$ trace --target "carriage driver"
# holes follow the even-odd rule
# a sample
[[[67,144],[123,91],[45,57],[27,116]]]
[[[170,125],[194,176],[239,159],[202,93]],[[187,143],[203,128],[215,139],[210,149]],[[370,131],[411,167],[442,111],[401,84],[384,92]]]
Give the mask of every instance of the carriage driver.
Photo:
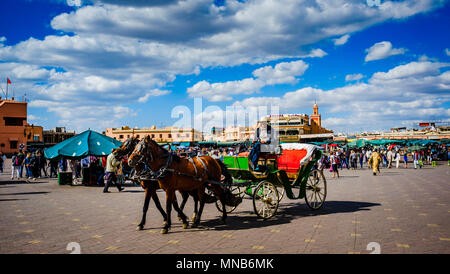
[[[261,144],[271,144],[272,140],[272,132],[271,127],[268,123],[267,121],[260,121],[262,122],[258,122],[258,125],[255,132],[255,138],[253,142],[251,152],[250,152],[248,157],[252,166],[253,170],[257,171],[259,170],[259,166],[257,164],[261,150]]]

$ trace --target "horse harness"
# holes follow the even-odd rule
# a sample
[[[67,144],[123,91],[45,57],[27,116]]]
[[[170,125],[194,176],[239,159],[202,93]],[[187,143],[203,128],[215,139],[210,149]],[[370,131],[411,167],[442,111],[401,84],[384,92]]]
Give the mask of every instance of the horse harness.
[[[163,178],[169,173],[171,173],[180,176],[190,177],[194,180],[207,183],[213,184],[217,184],[221,185],[221,183],[219,182],[206,179],[203,179],[203,177],[198,175],[198,170],[196,166],[193,158],[197,158],[197,159],[202,165],[205,171],[203,175],[208,175],[208,169],[205,163],[202,159],[197,156],[193,157],[189,157],[188,160],[193,166],[195,171],[195,175],[190,174],[179,171],[170,167],[173,161],[173,153],[167,153],[157,157],[159,158],[168,157],[164,165],[156,171],[152,171],[146,164],[145,168],[139,177],[142,180],[158,180]],[[153,160],[153,156],[150,152],[151,160]]]

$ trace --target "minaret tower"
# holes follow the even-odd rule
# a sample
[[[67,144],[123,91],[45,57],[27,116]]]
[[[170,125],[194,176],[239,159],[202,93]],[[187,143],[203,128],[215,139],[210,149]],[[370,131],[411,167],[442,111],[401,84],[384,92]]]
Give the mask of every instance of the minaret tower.
[[[313,107],[313,113],[310,117],[311,119],[311,123],[310,121],[311,126],[312,134],[316,134],[321,133],[321,116],[318,112],[318,106],[315,101],[315,103]]]

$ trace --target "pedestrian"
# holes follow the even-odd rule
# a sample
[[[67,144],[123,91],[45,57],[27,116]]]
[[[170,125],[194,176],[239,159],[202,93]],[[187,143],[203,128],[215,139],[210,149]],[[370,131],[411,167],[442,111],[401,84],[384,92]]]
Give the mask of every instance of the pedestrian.
[[[372,153],[370,158],[369,159],[369,163],[372,167],[374,177],[375,175],[376,177],[377,173],[380,173],[379,165],[382,160],[380,155],[377,150],[376,148],[373,153]]]
[[[394,154],[391,148],[387,153],[388,168],[391,168],[392,162],[394,158]]]
[[[420,157],[420,153],[418,151],[414,151],[412,156],[413,158],[414,169],[417,169],[417,165],[419,165],[420,169],[421,167],[419,163]]]
[[[32,162],[32,157],[31,153],[28,153],[24,161],[25,168],[26,172],[26,175],[27,179],[32,179],[33,174],[32,173],[32,167],[33,169]]]
[[[404,151],[403,157],[404,163],[404,168],[408,168],[407,167],[408,160],[407,151]]]
[[[110,155],[108,155],[106,162],[106,171],[104,176],[105,180],[105,186],[103,192],[105,193],[109,193],[108,189],[111,183],[114,183],[120,192],[124,189],[121,185],[117,183],[117,178],[116,174],[117,172],[117,168],[121,161],[117,161],[114,155],[113,156],[114,149],[112,149]]]
[[[18,180],[19,178],[19,164],[18,160],[17,153],[14,153],[11,159],[12,163],[11,174],[11,180],[15,179],[14,178],[15,173]]]
[[[55,177],[59,176],[57,174],[58,166],[58,162],[57,158],[54,158],[50,159],[50,173],[49,177],[52,178],[53,176],[54,173]]]
[[[4,169],[4,162],[5,164],[6,157],[1,151],[0,153],[0,174],[2,174]]]
[[[335,178],[336,174],[338,179],[339,177],[339,173],[338,169],[339,163],[339,158],[336,154],[336,152],[332,152],[330,158],[331,165],[331,169],[333,173],[332,179],[333,178]]]
[[[348,149],[346,149],[345,154],[345,163],[348,170],[350,167],[351,158],[350,160],[351,153],[353,153],[353,151],[351,151]]]
[[[394,158],[396,162],[396,169],[400,168],[399,167],[400,158],[401,158],[400,154],[397,150],[395,153],[395,158]]]
[[[46,172],[47,161],[45,157],[43,152],[41,151],[39,151],[39,157],[38,159],[39,171],[38,173],[40,178],[42,174],[41,172],[43,169],[44,176],[47,177],[48,177],[47,170]]]
[[[362,150],[359,157],[360,167],[362,170],[363,168],[363,166],[365,158],[365,152],[366,151]]]
[[[351,163],[351,166],[353,170],[356,170],[357,164],[357,155],[352,149],[350,155],[349,159]]]
[[[25,155],[22,150],[19,150],[19,153],[17,155],[18,170],[19,178],[22,178],[23,173],[23,169],[25,165],[24,164]]]

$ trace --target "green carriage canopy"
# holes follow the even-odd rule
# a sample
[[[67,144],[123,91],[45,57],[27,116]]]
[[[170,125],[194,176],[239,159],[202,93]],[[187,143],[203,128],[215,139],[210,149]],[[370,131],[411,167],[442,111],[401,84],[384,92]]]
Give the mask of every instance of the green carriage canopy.
[[[67,158],[76,159],[83,158],[87,156],[106,156],[110,154],[112,149],[118,148],[122,143],[119,141],[114,139],[91,130],[88,130],[81,133],[51,147],[44,150],[44,154],[45,158],[50,159],[62,156]]]

